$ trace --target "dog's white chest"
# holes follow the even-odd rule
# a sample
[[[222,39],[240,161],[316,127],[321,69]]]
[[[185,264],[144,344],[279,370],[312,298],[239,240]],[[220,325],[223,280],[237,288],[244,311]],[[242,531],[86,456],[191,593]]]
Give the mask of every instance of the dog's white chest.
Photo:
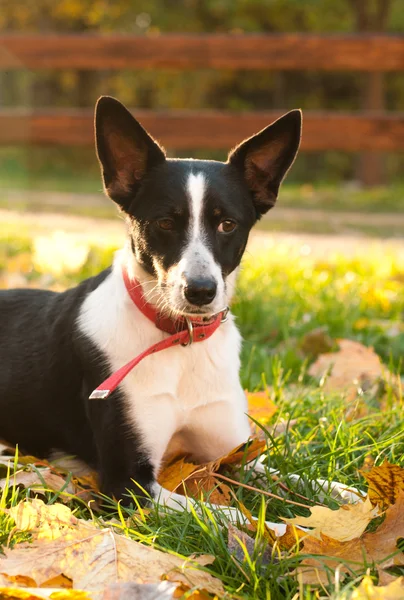
[[[245,400],[238,379],[239,363],[240,336],[231,316],[209,339],[186,347],[172,347],[147,357],[125,378],[120,387],[124,392],[128,408],[128,418],[136,430],[140,433],[152,455],[153,462],[157,465],[171,438],[176,432],[194,429],[205,407],[222,403],[244,416]],[[79,320],[79,327],[107,356],[112,370],[117,370],[146,349],[166,336],[136,308],[128,296],[121,278],[114,272],[93,292],[89,295],[83,305]],[[212,423],[212,431],[217,425],[220,429],[225,423]]]

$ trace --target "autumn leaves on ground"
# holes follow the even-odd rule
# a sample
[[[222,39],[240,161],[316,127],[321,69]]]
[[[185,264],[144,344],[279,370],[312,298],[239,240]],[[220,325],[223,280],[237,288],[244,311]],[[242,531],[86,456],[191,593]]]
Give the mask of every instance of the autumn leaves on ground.
[[[156,507],[123,509],[110,500],[97,498],[95,476],[87,470],[71,472],[67,459],[48,463],[40,457],[21,456],[5,443],[0,446],[0,598],[93,598],[102,600],[130,598],[207,598],[212,597],[292,599],[331,598],[337,600],[404,599],[404,560],[402,541],[404,537],[404,445],[402,385],[404,338],[402,319],[404,308],[404,255],[397,249],[367,246],[355,257],[333,256],[318,258],[310,248],[277,243],[260,255],[246,256],[233,308],[244,337],[242,379],[249,398],[252,442],[210,465],[195,465],[183,458],[173,458],[160,475],[163,486],[202,501],[198,510],[170,511]],[[27,285],[60,289],[103,268],[110,262],[113,249],[90,246],[64,235],[34,240],[29,232],[12,233],[0,231],[0,287]],[[229,514],[205,501],[239,508],[239,522],[230,522]]]

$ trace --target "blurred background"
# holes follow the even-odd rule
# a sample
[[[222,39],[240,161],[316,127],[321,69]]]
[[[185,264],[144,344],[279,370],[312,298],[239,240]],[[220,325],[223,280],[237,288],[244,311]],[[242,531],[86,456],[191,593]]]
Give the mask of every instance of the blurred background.
[[[402,174],[404,167],[404,95],[404,0],[139,0],[4,0],[0,0],[0,207],[51,209],[103,216],[113,216],[113,208],[101,197],[99,171],[93,148],[92,118],[94,103],[101,94],[114,95],[131,108],[150,131],[163,142],[170,155],[224,159],[229,148],[290,108],[302,107],[305,119],[302,151],[285,185],[279,210],[270,215],[275,229],[318,231],[333,233],[355,230],[369,235],[402,236],[404,227],[388,214],[400,212],[404,189]],[[317,210],[342,213],[326,219]],[[382,219],[370,215],[374,213],[386,213]],[[343,213],[361,212],[364,216],[347,215]],[[78,201],[71,194],[81,194]]]
[[[18,0],[0,0],[0,287],[37,286],[61,290],[111,264],[114,250],[122,244],[124,229],[112,202],[104,197],[94,148],[93,119],[94,105],[100,94],[116,95],[166,148],[169,155],[225,159],[229,149],[293,107],[303,108],[304,124],[301,151],[282,189],[278,205],[259,224],[251,238],[233,308],[246,341],[243,353],[243,383],[251,389],[260,384],[263,372],[268,381],[278,378],[279,364],[297,380],[304,365],[331,340],[344,336],[374,346],[385,362],[391,361],[402,373],[404,345],[404,212],[404,0]],[[303,351],[307,334],[320,343]]]

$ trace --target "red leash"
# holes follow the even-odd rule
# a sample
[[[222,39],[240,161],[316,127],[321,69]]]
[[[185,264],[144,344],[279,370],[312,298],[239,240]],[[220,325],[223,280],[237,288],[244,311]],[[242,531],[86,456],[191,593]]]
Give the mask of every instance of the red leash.
[[[90,395],[90,399],[106,399],[118,386],[129,373],[134,368],[145,358],[150,355],[177,345],[187,346],[208,339],[227,318],[228,308],[211,317],[205,318],[198,318],[180,317],[174,320],[158,312],[155,307],[145,300],[140,283],[136,280],[131,281],[125,268],[123,270],[123,277],[126,288],[133,302],[145,316],[155,324],[157,328],[171,335],[150,347],[115,372],[95,389]]]

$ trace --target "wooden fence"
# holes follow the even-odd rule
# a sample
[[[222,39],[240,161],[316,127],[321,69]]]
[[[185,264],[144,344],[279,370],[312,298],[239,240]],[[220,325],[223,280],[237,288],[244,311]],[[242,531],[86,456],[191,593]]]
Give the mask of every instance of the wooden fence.
[[[0,70],[51,69],[103,70],[164,68],[187,69],[245,69],[333,71],[383,72],[404,70],[404,36],[371,35],[327,36],[294,34],[274,35],[164,35],[149,37],[118,35],[10,35],[0,35]],[[165,146],[178,149],[195,148],[229,148],[244,136],[249,136],[280,115],[283,111],[248,112],[208,111],[136,111],[136,116]],[[404,149],[404,113],[367,110],[350,113],[305,111],[302,149],[310,151],[334,150],[355,151],[399,151]],[[39,110],[4,109],[0,110],[0,144],[44,144],[87,145],[93,143],[93,115],[91,110]]]

